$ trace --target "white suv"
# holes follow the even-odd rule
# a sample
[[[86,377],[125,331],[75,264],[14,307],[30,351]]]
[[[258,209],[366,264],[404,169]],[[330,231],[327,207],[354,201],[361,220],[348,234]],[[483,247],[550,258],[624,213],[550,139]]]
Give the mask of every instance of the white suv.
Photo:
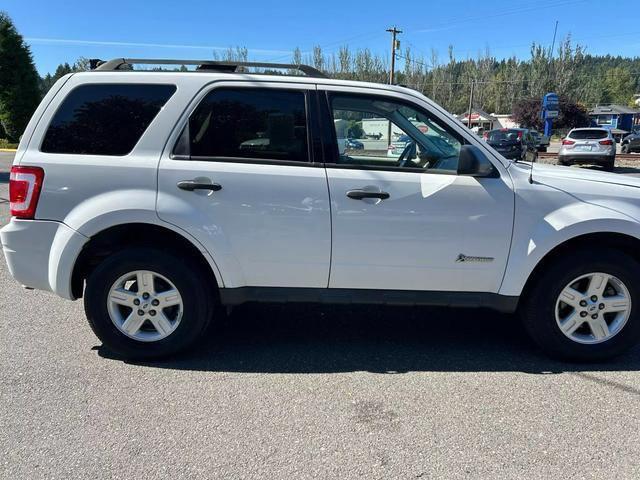
[[[624,351],[640,339],[640,179],[586,171],[506,160],[439,106],[413,90],[401,87],[328,79],[311,68],[297,65],[307,76],[238,73],[235,69],[257,66],[202,61],[195,72],[131,70],[131,59],[106,61],[94,71],[67,75],[55,84],[39,106],[22,137],[10,178],[11,222],[1,230],[3,250],[12,275],[25,286],[50,291],[71,300],[83,297],[89,324],[108,348],[125,357],[151,358],[175,353],[193,344],[224,308],[244,302],[337,302],[484,307],[506,312],[520,311],[529,334],[550,354],[570,359],[599,360]],[[385,148],[345,152],[337,147],[336,119],[356,123],[368,118],[384,118],[413,140],[398,157],[388,157]]]
[[[602,128],[576,128],[571,130],[563,140],[558,156],[558,163],[561,165],[584,164],[597,164],[602,166],[605,170],[612,171],[614,167],[616,151],[616,143],[610,130]]]

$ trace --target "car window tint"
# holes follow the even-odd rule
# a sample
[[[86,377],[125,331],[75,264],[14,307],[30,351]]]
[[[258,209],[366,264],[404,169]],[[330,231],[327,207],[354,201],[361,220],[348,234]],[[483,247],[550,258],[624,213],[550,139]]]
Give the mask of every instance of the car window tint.
[[[223,157],[308,162],[307,131],[305,99],[305,92],[270,89],[244,88],[232,89],[213,89],[198,106],[189,119],[189,154],[192,158]]]
[[[52,118],[41,146],[41,151],[48,153],[110,155],[126,155],[132,150],[153,119],[177,89],[174,85],[147,84],[86,84],[73,89],[64,100]]]
[[[338,164],[356,166],[379,167],[383,168],[457,171],[457,166],[462,140],[425,112],[401,102],[397,102],[384,97],[334,94],[331,98],[331,107],[336,138],[336,145]]]
[[[593,130],[579,130],[571,132],[569,136],[570,138],[578,140],[599,139],[608,138],[608,132],[604,130],[595,129]]]

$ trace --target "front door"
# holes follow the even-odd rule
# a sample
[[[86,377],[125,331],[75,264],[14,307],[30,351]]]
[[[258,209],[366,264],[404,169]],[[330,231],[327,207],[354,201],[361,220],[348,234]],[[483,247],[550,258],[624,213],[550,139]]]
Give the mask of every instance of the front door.
[[[160,218],[190,233],[205,247],[219,268],[225,287],[259,286],[278,287],[327,287],[330,259],[330,209],[325,169],[312,162],[311,136],[307,106],[316,86],[271,83],[267,86],[250,86],[245,82],[223,82],[201,94],[191,115],[183,120],[182,133],[170,144],[170,151],[163,154],[159,167],[157,211]]]
[[[329,287],[333,288],[479,292],[498,292],[505,268],[511,240],[514,206],[514,196],[508,174],[501,168],[496,178],[479,178],[456,175],[458,155],[462,145],[469,142],[443,117],[398,96],[392,97],[367,93],[349,94],[326,92],[327,109],[332,118],[324,125],[344,129],[363,146],[357,149],[340,149],[336,141],[327,158],[327,172],[332,204],[332,257]]]

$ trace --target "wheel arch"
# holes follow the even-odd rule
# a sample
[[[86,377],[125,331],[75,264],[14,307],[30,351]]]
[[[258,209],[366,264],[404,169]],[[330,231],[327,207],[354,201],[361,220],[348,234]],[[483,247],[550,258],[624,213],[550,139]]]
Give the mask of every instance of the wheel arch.
[[[640,239],[628,234],[616,232],[595,232],[593,233],[587,233],[570,238],[559,244],[544,255],[538,262],[527,279],[522,289],[521,298],[525,298],[528,292],[553,261],[561,256],[570,254],[574,250],[588,248],[600,248],[605,247],[618,249],[640,262]]]
[[[166,226],[153,223],[138,222],[118,224],[110,226],[90,236],[89,240],[84,244],[75,261],[71,277],[71,292],[74,298],[82,298],[84,282],[93,269],[105,258],[112,253],[127,247],[151,247],[180,252],[195,261],[209,277],[212,288],[216,290],[224,286],[223,280],[218,268],[213,259],[208,253],[198,246],[197,242],[183,234]]]

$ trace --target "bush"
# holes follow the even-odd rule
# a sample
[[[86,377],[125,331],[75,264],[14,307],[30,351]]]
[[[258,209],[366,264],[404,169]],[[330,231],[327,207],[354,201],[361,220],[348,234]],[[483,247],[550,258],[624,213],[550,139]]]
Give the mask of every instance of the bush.
[[[10,149],[17,148],[17,144],[13,143],[10,143],[9,140],[8,140],[4,138],[0,138],[0,149]]]

